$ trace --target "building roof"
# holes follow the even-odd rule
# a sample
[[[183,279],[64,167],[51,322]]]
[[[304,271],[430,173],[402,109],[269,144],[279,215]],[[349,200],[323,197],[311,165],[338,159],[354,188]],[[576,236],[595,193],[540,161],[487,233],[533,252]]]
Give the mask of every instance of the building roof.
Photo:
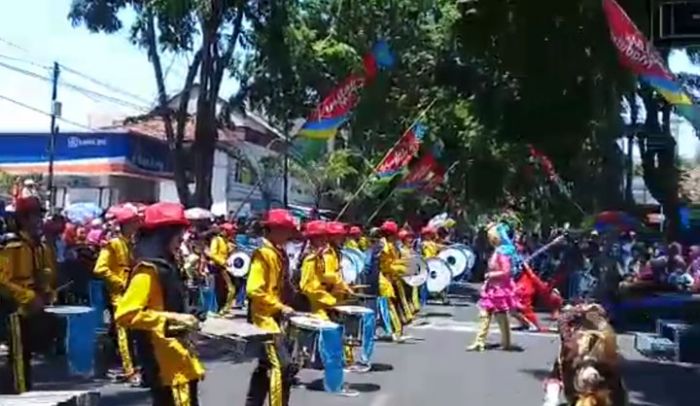
[[[120,130],[143,135],[159,139],[166,142],[165,122],[162,117],[149,114],[147,115],[130,117],[122,121],[106,127],[101,128],[101,130]],[[219,128],[218,133],[218,139],[234,142],[243,139],[243,135],[241,131]],[[184,141],[193,141],[195,133],[196,121],[195,117],[188,117],[185,128]],[[173,120],[173,127],[177,126],[175,120]]]

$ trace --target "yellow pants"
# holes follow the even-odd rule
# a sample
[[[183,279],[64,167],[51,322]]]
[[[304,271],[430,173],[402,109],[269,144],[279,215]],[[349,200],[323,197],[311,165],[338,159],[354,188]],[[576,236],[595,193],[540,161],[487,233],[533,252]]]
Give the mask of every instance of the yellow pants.
[[[115,326],[117,337],[118,350],[122,364],[123,371],[126,376],[129,377],[133,375],[135,371],[134,370],[133,361],[131,356],[130,345],[126,329],[120,326]]]
[[[420,311],[421,305],[420,307],[420,302],[419,287],[412,287],[412,297],[413,307],[416,314]]]
[[[226,285],[227,292],[225,302],[222,308],[220,313],[224,314],[225,313],[230,312],[235,304],[236,296],[236,291],[235,286],[231,279],[231,276],[226,271],[222,271],[222,277]]]
[[[399,302],[401,309],[401,313],[399,313],[403,316],[402,323],[407,324],[411,322],[413,318],[413,314],[409,306],[409,302],[408,302],[406,293],[404,285],[402,280],[398,280],[395,284],[398,294]]]
[[[393,333],[402,337],[403,333],[403,325],[401,321],[395,305],[393,300],[389,298],[388,302],[391,324],[393,329]]]
[[[468,348],[471,350],[483,350],[486,344],[486,340],[489,330],[492,318],[495,318],[498,324],[501,335],[501,347],[507,349],[511,347],[511,338],[510,325],[508,315],[508,313],[502,312],[492,314],[483,310],[480,313],[480,325],[474,343]]]

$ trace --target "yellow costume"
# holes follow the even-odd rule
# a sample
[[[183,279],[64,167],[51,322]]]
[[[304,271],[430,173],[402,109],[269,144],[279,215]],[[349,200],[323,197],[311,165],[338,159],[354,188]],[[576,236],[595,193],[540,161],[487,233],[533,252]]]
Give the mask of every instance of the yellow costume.
[[[400,253],[394,244],[383,238],[381,241],[382,246],[382,250],[380,254],[379,264],[380,268],[379,291],[380,296],[388,297],[390,315],[395,334],[402,334],[403,326],[400,319],[394,302],[397,296],[391,282],[396,279],[401,277],[406,271],[406,263],[400,259]]]
[[[359,249],[362,249],[360,250],[365,251],[369,249],[371,245],[372,244],[370,239],[369,238],[365,236],[361,236],[358,242]]]
[[[437,256],[441,248],[440,244],[434,241],[426,240],[421,243],[421,254],[425,259],[432,258]]]
[[[337,305],[337,299],[329,292],[325,288],[323,284],[324,272],[324,261],[323,254],[319,251],[308,253],[304,258],[301,267],[301,277],[300,288],[302,293],[306,296],[310,303],[311,307],[311,312],[318,317],[328,321],[329,319],[326,309]]]
[[[118,302],[126,288],[132,263],[130,243],[125,237],[120,236],[110,240],[100,251],[93,272],[95,276],[101,279],[105,282],[112,306],[116,308]],[[134,368],[129,346],[129,339],[127,335],[127,331],[122,327],[116,325],[117,341],[119,354],[122,362],[122,367],[125,375],[130,376],[134,374]]]
[[[344,248],[352,249],[356,249],[360,250],[360,246],[358,241],[354,239],[347,239],[347,240],[344,245],[346,247]]]
[[[199,360],[186,343],[180,339],[166,336],[166,325],[169,319],[169,313],[176,312],[176,309],[168,309],[165,300],[164,289],[167,289],[159,271],[159,266],[149,262],[140,262],[133,270],[133,275],[125,292],[118,303],[115,316],[117,324],[130,330],[137,330],[144,333],[151,354],[139,354],[145,359],[151,359],[158,376],[152,378],[160,381],[154,385],[172,388],[173,399],[181,399],[183,404],[189,404],[190,394],[190,383],[201,380],[204,375],[204,369]]]
[[[236,294],[234,285],[229,274],[226,270],[227,261],[230,255],[229,245],[224,237],[218,235],[213,237],[210,244],[209,257],[217,269],[221,279],[225,285],[226,289],[226,296],[223,304],[221,307],[221,313],[225,313],[231,310],[234,306]]]
[[[253,253],[246,289],[250,304],[250,313],[254,324],[261,329],[273,333],[281,333],[281,329],[277,321],[283,310],[287,307],[282,301],[282,294],[285,282],[287,261],[286,254],[276,247],[268,239],[263,239],[263,245]],[[291,379],[290,366],[282,361],[286,358],[279,356],[284,347],[277,345],[273,339],[264,343],[264,353],[251,379],[249,394],[251,390],[259,390],[269,395],[269,406],[282,406],[284,402],[285,392],[288,396]]]
[[[9,374],[12,380],[11,390],[17,394],[31,390],[32,386],[31,361],[31,344],[38,338],[27,335],[27,323],[33,322],[28,307],[38,296],[45,301],[55,299],[55,293],[52,286],[55,276],[55,259],[50,257],[51,251],[46,249],[46,245],[34,243],[28,234],[21,232],[19,240],[7,243],[0,251],[0,300],[9,303],[12,312],[2,316],[7,316],[9,354],[7,363],[10,369]],[[29,351],[24,350],[29,347]]]

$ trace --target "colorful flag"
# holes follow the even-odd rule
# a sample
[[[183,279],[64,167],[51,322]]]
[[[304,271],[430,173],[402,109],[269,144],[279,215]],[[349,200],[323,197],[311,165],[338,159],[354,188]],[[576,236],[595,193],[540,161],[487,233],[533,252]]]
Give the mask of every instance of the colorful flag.
[[[535,164],[537,164],[551,182],[555,184],[560,192],[561,193],[569,198],[573,197],[572,196],[570,191],[556,171],[552,162],[545,154],[538,150],[533,145],[528,145],[530,157]]]
[[[359,94],[366,84],[376,77],[378,70],[391,68],[394,64],[394,57],[386,41],[378,41],[370,53],[363,58],[364,70],[363,74],[352,74],[327,96],[323,100],[311,114],[304,125],[299,131],[298,136],[316,140],[327,140],[334,137],[340,127],[349,120],[352,111],[359,101]]]
[[[694,105],[692,100],[668,68],[658,52],[615,0],[603,0],[603,7],[609,24],[611,39],[617,50],[620,63],[635,74],[661,94],[667,102],[675,106],[677,113],[690,121],[696,128],[700,128],[700,106]]]
[[[378,177],[383,178],[394,176],[405,168],[419,151],[421,143],[426,132],[426,128],[422,123],[417,123],[410,128],[388,152],[381,162],[376,167],[375,172]]]
[[[434,154],[430,151],[426,151],[419,159],[411,164],[408,172],[397,188],[404,189],[409,189],[420,190],[429,193],[435,190],[435,188],[443,182],[445,177],[445,169],[437,160]]]

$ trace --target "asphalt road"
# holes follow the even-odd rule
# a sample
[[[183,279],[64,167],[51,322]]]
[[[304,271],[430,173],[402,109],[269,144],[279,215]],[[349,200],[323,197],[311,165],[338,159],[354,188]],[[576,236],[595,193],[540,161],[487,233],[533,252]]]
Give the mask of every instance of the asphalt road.
[[[356,398],[346,398],[310,389],[294,388],[290,404],[308,406],[342,406],[346,405],[379,406],[521,405],[540,405],[542,401],[542,379],[547,373],[558,350],[558,338],[552,334],[515,333],[514,341],[525,350],[517,353],[493,350],[482,353],[469,353],[464,350],[466,344],[472,340],[476,329],[476,310],[471,304],[463,303],[456,306],[429,306],[408,333],[425,340],[409,344],[378,343],[374,355],[375,370],[369,373],[346,375],[346,381],[361,394]],[[633,405],[658,406],[676,406],[696,404],[700,394],[700,368],[665,364],[644,359],[633,350],[631,336],[620,335],[619,341],[624,363],[625,377]],[[254,362],[234,363],[214,359],[207,362],[207,376],[200,389],[201,404],[207,406],[243,405],[249,376],[254,366]],[[102,406],[140,406],[149,404],[147,392],[116,385],[110,385],[102,389]],[[302,383],[311,383],[321,378],[321,372],[304,370],[300,374]],[[497,343],[498,335],[494,333],[490,340]]]

